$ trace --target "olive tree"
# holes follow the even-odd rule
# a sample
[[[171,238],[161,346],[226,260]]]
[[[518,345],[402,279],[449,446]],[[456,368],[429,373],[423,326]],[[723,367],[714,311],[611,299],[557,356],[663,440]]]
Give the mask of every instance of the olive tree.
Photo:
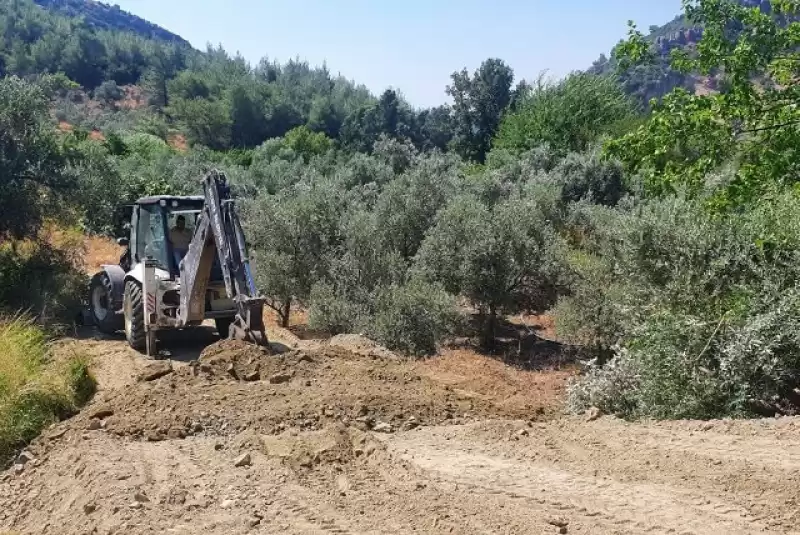
[[[472,196],[466,195],[457,198],[438,215],[436,222],[424,241],[416,258],[416,268],[426,279],[440,282],[449,293],[466,296],[478,310],[483,320],[483,344],[488,348],[493,346],[498,315],[521,309],[537,309],[549,306],[560,283],[559,238],[534,200],[516,198],[499,203],[491,209]]]
[[[328,252],[336,243],[343,204],[341,191],[331,184],[320,180],[319,183],[301,182],[274,195],[264,195],[246,204],[244,222],[257,264],[257,284],[267,298],[267,305],[279,315],[282,327],[288,326],[292,302],[307,302],[315,282],[322,279],[327,271]]]
[[[52,126],[48,122],[48,100],[45,90],[37,84],[33,84],[16,77],[0,78],[0,237],[6,234],[21,236],[29,235],[36,231],[46,211],[59,205],[58,201],[59,195],[74,187],[74,177],[66,171],[65,160],[56,140]]]

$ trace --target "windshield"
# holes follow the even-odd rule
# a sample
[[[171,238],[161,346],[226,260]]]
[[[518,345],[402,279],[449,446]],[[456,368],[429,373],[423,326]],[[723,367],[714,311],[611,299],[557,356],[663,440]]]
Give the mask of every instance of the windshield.
[[[175,228],[179,216],[183,216],[186,229],[193,233],[196,224],[197,218],[200,214],[200,210],[170,210],[167,215],[169,227],[171,229]]]
[[[138,236],[137,251],[137,255],[140,260],[150,257],[158,261],[159,265],[162,269],[169,270],[169,265],[164,232],[164,219],[162,211],[160,207],[156,205],[140,206],[137,234]]]

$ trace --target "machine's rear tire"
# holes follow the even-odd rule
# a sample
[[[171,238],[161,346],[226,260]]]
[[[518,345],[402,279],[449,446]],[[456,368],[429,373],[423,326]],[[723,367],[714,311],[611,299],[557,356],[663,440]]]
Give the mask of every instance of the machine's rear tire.
[[[220,338],[223,339],[227,339],[229,336],[232,319],[230,318],[216,318],[215,321],[217,330]]]
[[[96,274],[92,279],[89,288],[89,300],[90,310],[94,325],[104,334],[113,334],[124,328],[124,319],[117,312],[114,308],[113,285],[111,280],[105,271]]]
[[[132,348],[138,351],[143,351],[146,347],[146,337],[144,315],[144,308],[142,286],[136,281],[130,280],[125,283],[124,304],[124,325],[126,337],[129,344]]]

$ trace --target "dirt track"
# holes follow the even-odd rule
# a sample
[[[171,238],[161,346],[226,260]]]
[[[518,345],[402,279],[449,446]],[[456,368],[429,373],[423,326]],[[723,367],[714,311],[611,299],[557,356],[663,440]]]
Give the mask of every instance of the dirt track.
[[[592,422],[557,415],[552,410],[565,374],[504,369],[501,364],[447,360],[412,363],[348,338],[337,347],[316,343],[273,357],[233,345],[218,347],[193,365],[175,361],[174,371],[154,380],[137,380],[150,364],[117,341],[77,341],[72,344],[94,356],[101,391],[83,413],[48,430],[30,449],[36,459],[17,475],[12,469],[0,475],[0,533],[172,533],[176,534],[299,533],[760,533],[799,533],[800,519],[800,418],[745,422],[697,422],[630,424],[606,416]],[[185,361],[198,355],[191,350],[173,357]]]

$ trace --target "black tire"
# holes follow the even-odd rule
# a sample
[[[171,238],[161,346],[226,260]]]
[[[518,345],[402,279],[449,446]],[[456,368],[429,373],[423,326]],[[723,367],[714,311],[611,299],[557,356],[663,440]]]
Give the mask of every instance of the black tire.
[[[137,351],[143,351],[146,347],[146,335],[144,317],[144,308],[142,286],[136,281],[130,280],[125,283],[124,303],[123,307],[126,338],[130,346]]]
[[[91,280],[89,291],[89,306],[93,322],[100,332],[107,334],[113,334],[124,328],[124,318],[114,309],[113,288],[111,280],[106,272],[99,272]]]
[[[229,337],[231,322],[232,324],[232,318],[216,318],[215,321],[217,330],[220,338],[222,339],[226,339]]]

